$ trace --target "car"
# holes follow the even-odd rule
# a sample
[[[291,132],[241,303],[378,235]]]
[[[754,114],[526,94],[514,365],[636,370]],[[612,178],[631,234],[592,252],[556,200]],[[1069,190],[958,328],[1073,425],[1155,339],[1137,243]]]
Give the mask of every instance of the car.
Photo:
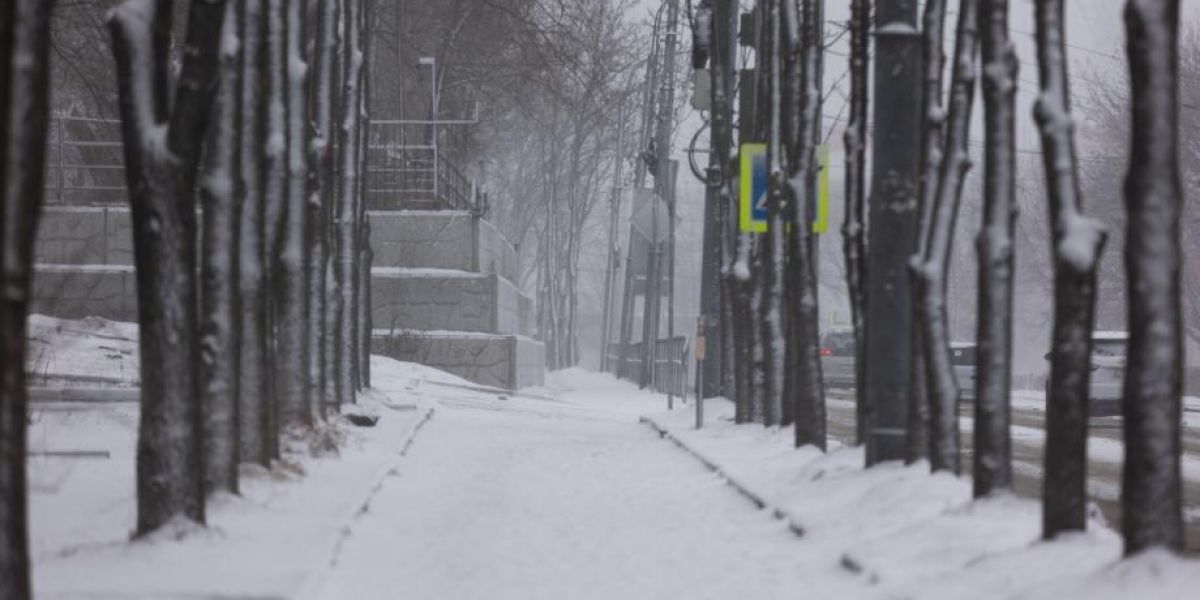
[[[1099,417],[1120,416],[1123,393],[1123,383],[1127,357],[1128,333],[1123,331],[1095,331],[1092,336],[1093,344],[1091,358],[1092,363],[1089,386],[1090,416]],[[1047,378],[1046,389],[1049,398],[1049,378]],[[1046,360],[1050,359],[1051,355],[1047,353]]]
[[[820,341],[820,352],[823,378],[825,386],[829,388],[855,388],[856,380],[855,358],[856,352],[856,341],[854,332],[850,330],[834,330],[824,334]]]

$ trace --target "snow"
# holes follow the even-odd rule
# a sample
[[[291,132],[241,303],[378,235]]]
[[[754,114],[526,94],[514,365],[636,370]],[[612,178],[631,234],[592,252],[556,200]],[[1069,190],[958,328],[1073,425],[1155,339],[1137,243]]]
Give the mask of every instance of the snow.
[[[489,275],[453,269],[435,268],[384,267],[372,267],[372,274],[375,276],[398,277],[420,277],[443,278],[484,278]]]
[[[642,391],[631,383],[576,368],[550,374],[543,386],[514,393],[486,388],[428,367],[372,357],[373,387],[352,410],[381,415],[378,427],[354,428],[341,421],[318,438],[289,435],[285,460],[269,470],[244,466],[241,496],[217,496],[210,506],[208,528],[171,527],[143,542],[127,540],[134,523],[133,479],[138,410],[135,403],[38,403],[30,430],[31,529],[35,584],[39,597],[194,597],[391,598],[511,598],[828,598],[1190,598],[1200,581],[1200,563],[1154,552],[1122,562],[1120,538],[1095,517],[1088,532],[1041,542],[1039,503],[1004,495],[973,502],[969,479],[929,473],[927,464],[886,463],[866,471],[862,450],[830,442],[830,453],[793,448],[790,430],[731,423],[732,406],[725,400],[707,400],[705,429],[694,430],[694,404],[666,412],[667,397]],[[77,364],[77,374],[107,373],[103,347],[137,347],[135,326],[98,320],[72,321],[33,316],[30,330]],[[320,450],[331,437],[343,439],[337,456]],[[1013,434],[1021,438],[1041,432],[1018,426]],[[71,458],[46,453],[92,452]]]

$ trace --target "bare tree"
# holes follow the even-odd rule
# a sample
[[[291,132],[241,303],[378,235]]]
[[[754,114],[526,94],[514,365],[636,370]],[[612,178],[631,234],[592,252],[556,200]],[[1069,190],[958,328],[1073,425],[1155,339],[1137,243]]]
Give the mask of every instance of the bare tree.
[[[938,187],[938,174],[943,158],[942,146],[945,136],[944,81],[944,40],[946,0],[927,0],[923,12],[922,51],[923,85],[922,96],[922,125],[920,155],[921,173],[918,183],[918,235],[914,261],[919,263],[931,228]],[[923,328],[918,326],[911,329],[913,351],[910,356],[910,383],[906,459],[910,463],[929,456],[929,426],[930,396],[926,379],[925,348]],[[916,301],[913,305],[913,321],[919,324],[923,318],[922,305]],[[920,291],[921,283],[918,270],[914,269],[911,274],[914,290]]]
[[[38,0],[18,0],[0,5],[0,597],[15,600],[31,599],[26,473],[26,424],[28,399],[25,380],[27,318],[33,280],[34,241],[42,202],[46,136],[49,107],[49,78],[50,18],[55,2]]]
[[[240,164],[241,168],[242,216],[239,226],[239,293],[241,300],[241,332],[239,386],[238,395],[239,449],[241,461],[269,465],[271,457],[267,439],[269,435],[269,392],[267,367],[268,353],[267,296],[266,281],[265,210],[263,190],[263,140],[265,135],[263,103],[263,83],[265,67],[264,23],[265,13],[265,0],[245,0],[242,9],[242,74],[241,107],[242,123]]]
[[[330,260],[333,195],[334,145],[333,117],[334,113],[334,79],[337,45],[337,17],[341,0],[316,0],[317,25],[311,82],[312,97],[311,136],[309,148],[309,243],[312,262],[309,275],[312,328],[311,347],[311,374],[314,382],[317,413],[325,415],[327,406],[335,405],[332,342],[333,332],[331,315],[334,309],[330,301]]]
[[[850,36],[850,93],[848,122],[844,133],[845,157],[845,213],[842,231],[846,279],[855,338],[856,410],[856,442],[862,444],[865,440],[866,411],[865,388],[865,316],[866,204],[866,157],[869,99],[869,62],[871,11],[871,0],[851,0]]]
[[[943,156],[938,175],[937,191],[929,218],[921,261],[916,268],[927,381],[930,410],[929,432],[930,444],[930,461],[932,469],[959,472],[958,387],[951,362],[948,324],[946,314],[946,290],[954,232],[966,173],[970,166],[968,146],[970,118],[974,96],[976,61],[978,48],[977,31],[978,0],[962,0],[959,10]]]
[[[282,232],[278,254],[280,283],[277,288],[276,305],[278,309],[277,378],[280,419],[282,425],[306,427],[312,424],[312,407],[309,365],[310,337],[308,329],[311,325],[308,303],[308,248],[306,237],[309,218],[307,180],[309,169],[306,120],[308,104],[306,94],[307,67],[302,41],[305,35],[303,2],[294,0],[284,5],[284,59],[279,67],[284,76],[280,82],[279,93],[285,93],[286,115],[286,182]]]
[[[338,145],[341,164],[341,183],[337,198],[336,228],[338,233],[335,247],[338,294],[337,309],[339,327],[335,333],[338,349],[336,363],[338,371],[336,380],[339,404],[354,403],[356,386],[355,373],[358,350],[354,337],[356,319],[353,292],[357,275],[355,271],[356,235],[355,227],[358,155],[360,72],[362,66],[360,21],[358,17],[358,0],[342,0],[342,69],[341,120]]]
[[[762,379],[761,400],[763,424],[768,427],[780,424],[783,399],[783,385],[787,340],[785,333],[786,322],[791,317],[785,313],[786,253],[785,219],[790,210],[785,165],[788,158],[784,153],[785,133],[783,129],[785,48],[786,33],[783,27],[783,5],[791,4],[794,13],[795,6],[785,0],[771,0],[767,5],[764,51],[770,53],[763,67],[768,70],[766,89],[768,108],[768,153],[767,230],[761,238],[758,278],[758,310],[756,314],[759,330],[758,344],[762,354],[761,375]],[[787,98],[788,106],[795,100]]]
[[[1126,455],[1123,472],[1122,499],[1122,527],[1127,555],[1158,546],[1183,551],[1184,544],[1182,508],[1181,439],[1181,408],[1183,352],[1180,270],[1181,266],[1180,219],[1184,201],[1179,164],[1179,99],[1178,0],[1130,0],[1125,13],[1132,96],[1132,134],[1130,167],[1125,189],[1128,218],[1126,250],[1130,334],[1123,406]]]
[[[1016,214],[1015,107],[1018,62],[1008,34],[1008,0],[983,0],[980,15],[983,93],[985,106],[985,153],[983,225],[977,240],[979,266],[974,443],[974,494],[983,497],[997,490],[1006,490],[1012,487],[1010,436],[1009,432],[1014,286],[1014,235]]]
[[[824,391],[820,364],[816,272],[811,253],[811,231],[813,219],[810,213],[811,199],[816,189],[816,176],[820,168],[815,155],[819,120],[821,56],[820,13],[815,2],[806,0],[799,5],[785,1],[786,44],[795,55],[792,76],[795,96],[789,100],[792,124],[788,131],[788,183],[790,225],[787,262],[791,277],[792,313],[790,317],[793,330],[789,338],[793,360],[787,368],[794,373],[796,387],[794,391],[795,441],[796,446],[811,444],[823,450],[826,446]]]
[[[1042,137],[1044,167],[1046,174],[1054,258],[1054,314],[1049,391],[1047,399],[1045,466],[1043,500],[1043,535],[1048,539],[1061,532],[1084,529],[1086,522],[1086,450],[1092,335],[1095,314],[1096,268],[1106,237],[1101,224],[1083,215],[1069,91],[1065,47],[1064,8],[1062,0],[1043,0],[1035,4],[1036,33],[1040,87],[1041,91],[1035,110]]]
[[[127,178],[130,197],[138,281],[141,370],[141,405],[138,444],[138,503],[137,534],[146,534],[179,515],[203,523],[204,506],[201,408],[199,404],[196,251],[196,181],[218,67],[218,53],[225,2],[193,2],[189,12],[182,67],[172,95],[168,66],[172,3],[168,0],[129,0],[112,11],[109,20],[117,62]]]
[[[238,492],[238,376],[240,360],[238,277],[238,224],[241,218],[241,209],[239,184],[241,119],[239,102],[241,90],[240,6],[244,0],[226,3],[222,26],[218,90],[213,109],[213,121],[205,151],[206,159],[200,189],[202,209],[201,306],[200,325],[201,401],[205,409],[205,465],[206,489]]]

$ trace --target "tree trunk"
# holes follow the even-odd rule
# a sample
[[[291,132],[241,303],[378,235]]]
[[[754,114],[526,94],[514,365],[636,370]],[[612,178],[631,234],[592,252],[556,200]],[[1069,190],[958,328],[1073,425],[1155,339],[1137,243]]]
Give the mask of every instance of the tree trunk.
[[[302,41],[306,35],[301,2],[293,1],[285,4],[285,50],[282,71],[285,76],[281,82],[280,91],[286,91],[286,172],[282,235],[278,256],[280,284],[277,289],[276,304],[278,308],[277,376],[280,423],[285,426],[310,427],[312,422],[311,390],[309,372],[309,331],[310,318],[306,301],[309,284],[306,266],[309,261],[305,236],[308,227],[307,178],[309,167],[306,157],[308,136],[305,121],[307,113],[306,88],[307,70]]]
[[[338,0],[317,0],[315,11],[317,18],[313,76],[310,80],[312,93],[309,187],[309,235],[312,260],[309,274],[312,333],[310,353],[314,386],[314,400],[318,414],[324,417],[329,406],[334,405],[332,370],[333,355],[328,351],[333,332],[328,316],[332,310],[328,300],[329,290],[327,273],[330,261],[330,235],[333,182],[333,107],[335,54],[337,46],[337,25]]]
[[[34,246],[43,194],[45,151],[49,106],[48,90],[51,11],[55,2],[39,0],[16,0],[0,6],[0,597],[13,600],[27,600],[32,597],[28,537],[26,458],[26,424],[28,400],[26,386],[27,315],[32,294]]]
[[[792,157],[789,166],[788,180],[791,206],[790,248],[789,267],[792,273],[794,306],[794,363],[787,367],[795,372],[795,443],[797,447],[812,444],[823,450],[826,446],[826,419],[820,358],[816,270],[812,254],[812,195],[815,191],[816,174],[821,166],[816,162],[816,142],[819,122],[821,57],[820,11],[813,0],[804,0],[802,7],[786,2],[789,45],[798,51],[798,97],[791,102],[800,109],[794,118],[795,128],[789,146]]]
[[[842,232],[848,294],[855,339],[856,442],[863,445],[866,436],[865,357],[866,266],[865,177],[869,98],[869,69],[871,4],[870,0],[852,0],[850,27],[850,94],[847,126],[844,133],[845,159],[845,211]]]
[[[1184,551],[1181,461],[1181,410],[1183,351],[1180,271],[1181,267],[1180,222],[1184,200],[1179,167],[1179,99],[1178,0],[1129,0],[1125,13],[1132,96],[1132,135],[1130,168],[1125,187],[1128,216],[1126,252],[1130,334],[1123,408],[1126,453],[1122,485],[1122,527],[1127,555],[1155,547]]]
[[[214,121],[207,141],[205,169],[200,189],[203,217],[201,271],[201,402],[205,409],[205,455],[206,487],[208,491],[238,492],[238,393],[240,310],[238,291],[238,225],[241,219],[240,184],[240,133],[242,126],[239,105],[241,91],[240,2],[226,2],[223,20],[219,80],[214,109]]]
[[[265,370],[267,381],[267,400],[265,445],[271,459],[280,458],[280,425],[284,410],[285,396],[288,392],[284,369],[289,360],[282,357],[284,343],[280,340],[288,326],[283,313],[282,300],[287,284],[285,272],[287,268],[283,251],[287,215],[288,159],[287,97],[288,89],[286,58],[286,4],[284,0],[266,0],[265,43],[266,63],[263,79],[265,85],[262,100],[264,105],[265,135],[263,141],[263,164],[264,246],[266,250],[264,270],[267,289],[266,304],[267,355]]]
[[[264,42],[264,4],[262,0],[245,0],[242,6],[242,70],[241,111],[243,127],[241,134],[241,167],[242,215],[239,225],[239,293],[241,301],[241,331],[238,409],[239,451],[241,461],[269,465],[271,457],[267,445],[268,409],[267,364],[267,308],[265,278],[267,252],[264,243],[263,159],[264,115],[262,99],[265,62]]]
[[[718,186],[720,263],[719,289],[721,309],[718,328],[720,351],[721,395],[736,401],[734,325],[734,282],[732,276],[734,256],[734,243],[737,233],[734,215],[734,193],[732,116],[733,86],[735,74],[736,26],[737,12],[734,0],[714,0],[712,30],[712,144],[716,169],[719,180],[714,184]],[[740,411],[735,409],[735,421]]]
[[[1042,0],[1035,5],[1037,49],[1041,93],[1034,112],[1040,129],[1046,175],[1055,269],[1054,309],[1049,390],[1047,398],[1045,462],[1043,492],[1043,536],[1049,538],[1066,531],[1086,528],[1086,449],[1092,337],[1095,310],[1096,270],[1106,237],[1101,224],[1081,214],[1082,203],[1069,99],[1063,0]]]
[[[339,146],[341,165],[341,183],[337,207],[337,226],[338,234],[336,270],[339,293],[338,319],[340,326],[338,341],[338,396],[340,404],[355,403],[355,375],[357,348],[354,337],[356,316],[354,303],[356,238],[355,232],[358,155],[360,74],[362,59],[357,0],[343,0],[342,16],[343,38],[343,84]]]
[[[356,261],[358,275],[357,298],[357,342],[358,386],[365,389],[370,386],[370,363],[372,332],[371,273],[373,258],[370,237],[371,232],[367,201],[367,169],[369,165],[370,103],[371,95],[373,38],[370,34],[374,10],[374,0],[365,0],[360,17],[360,33],[364,67],[361,71],[361,102],[359,131],[358,184],[357,205],[358,209],[357,224],[358,235]]]
[[[922,130],[920,150],[921,174],[918,183],[918,238],[913,261],[919,264],[926,250],[924,246],[930,235],[938,187],[938,172],[943,159],[942,145],[945,135],[945,111],[943,104],[945,5],[947,0],[927,0],[923,11],[922,52],[923,84],[922,93]],[[931,397],[927,382],[923,327],[917,326],[912,329],[912,347],[917,350],[910,354],[910,383],[906,456],[906,462],[911,463],[928,457],[930,448],[929,427]],[[913,321],[921,324],[923,315],[920,303],[913,303]],[[913,290],[922,290],[920,278],[917,268],[911,271]]]
[[[1015,98],[1019,63],[1009,38],[1008,25],[1009,0],[982,0],[980,19],[982,66],[982,85],[985,108],[985,155],[983,223],[978,239],[979,266],[974,437],[974,493],[977,497],[1012,488],[1010,432],[1010,406],[1014,281],[1014,253],[1013,240],[1016,216],[1015,181]]]
[[[929,408],[930,465],[934,471],[947,470],[956,474],[960,472],[960,447],[958,421],[959,390],[951,361],[946,292],[954,233],[966,173],[970,166],[968,143],[976,74],[978,0],[963,0],[959,8],[948,113],[943,156],[938,175],[937,190],[927,226],[922,259],[916,270],[917,285]]]
[[[117,63],[127,179],[130,197],[138,288],[141,367],[141,400],[137,469],[138,511],[136,533],[141,536],[180,516],[202,523],[204,519],[204,483],[201,409],[199,401],[195,190],[201,152],[215,86],[224,2],[193,2],[189,12],[182,67],[173,96],[169,86],[168,66],[172,5],[168,0],[153,3],[125,2],[110,13],[109,21]]]
[[[788,341],[785,336],[785,277],[785,215],[790,210],[784,173],[784,163],[787,159],[783,146],[783,75],[785,46],[781,6],[788,0],[770,0],[767,5],[765,54],[762,68],[767,69],[768,127],[768,151],[767,230],[762,236],[758,290],[759,295],[757,316],[762,357],[761,366],[762,387],[760,391],[763,423],[767,427],[778,426],[781,420],[783,397],[783,377]]]

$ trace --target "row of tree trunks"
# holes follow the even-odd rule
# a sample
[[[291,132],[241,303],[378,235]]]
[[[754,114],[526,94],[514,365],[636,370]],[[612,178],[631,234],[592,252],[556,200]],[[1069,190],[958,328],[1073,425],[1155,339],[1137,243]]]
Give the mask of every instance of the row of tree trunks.
[[[137,534],[146,534],[178,516],[204,523],[204,481],[199,393],[197,300],[195,184],[217,70],[217,54],[225,2],[194,3],[189,13],[183,65],[173,93],[170,87],[169,64],[172,11],[170,2],[130,2],[113,9],[109,22],[117,61],[126,171],[131,207],[139,307],[141,374],[141,404],[137,459]]]
[[[0,5],[0,598],[19,600],[31,599],[27,504],[26,451],[27,396],[26,379],[27,317],[33,277],[34,243],[44,191],[43,180],[48,117],[50,26],[54,2],[42,0],[16,0]]]

